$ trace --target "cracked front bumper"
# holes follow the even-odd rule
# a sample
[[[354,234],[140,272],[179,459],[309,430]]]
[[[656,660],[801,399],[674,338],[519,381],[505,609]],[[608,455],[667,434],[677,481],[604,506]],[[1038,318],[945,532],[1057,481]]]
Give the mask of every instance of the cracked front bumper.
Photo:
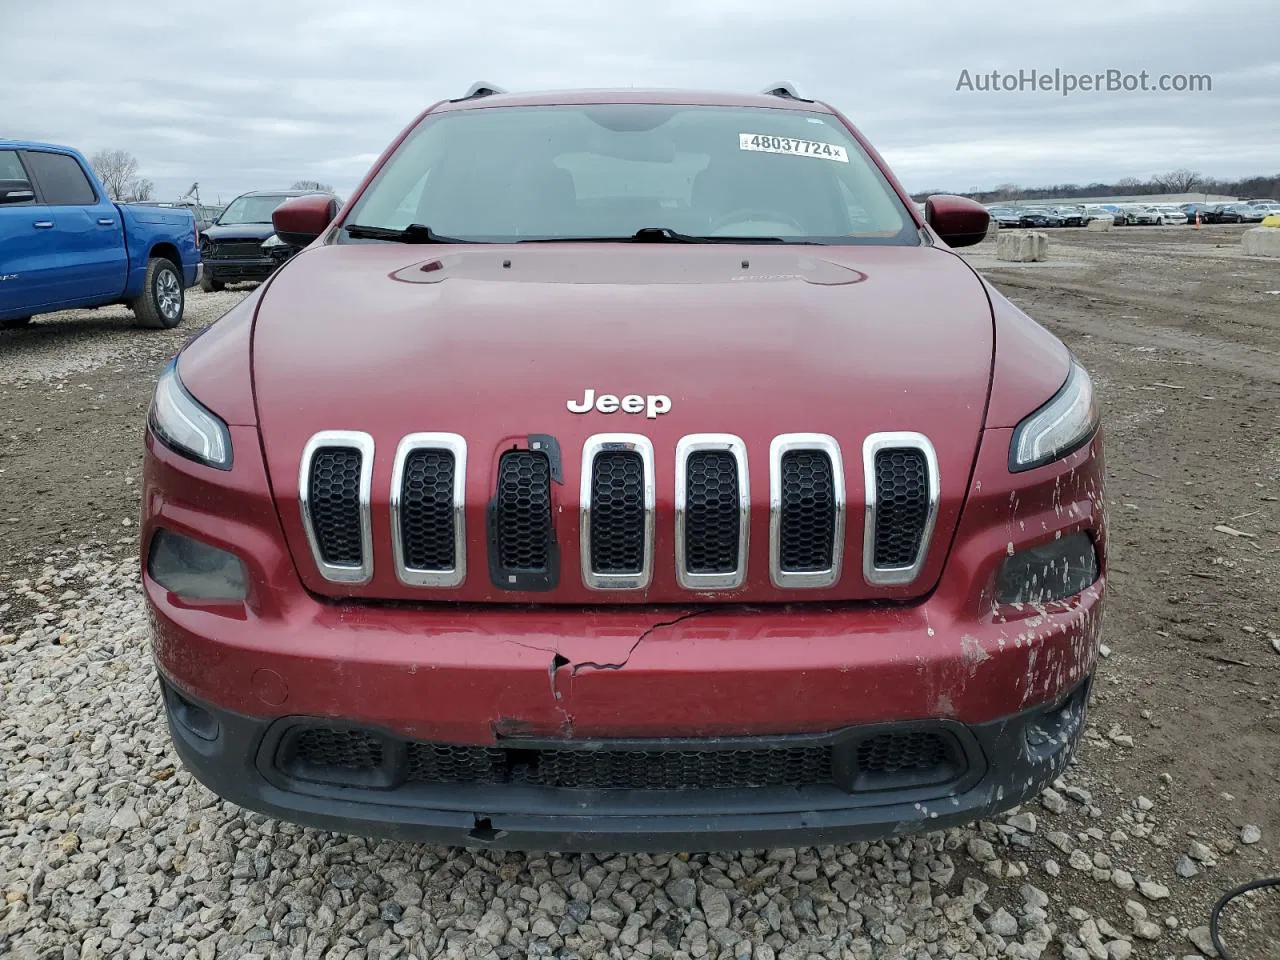
[[[1084,723],[1089,685],[1087,680],[1057,702],[980,725],[947,724],[966,757],[962,773],[946,785],[865,792],[846,791],[832,786],[610,791],[464,783],[351,785],[323,784],[292,778],[276,763],[295,717],[269,721],[240,715],[195,701],[162,678],[161,687],[172,737],[184,765],[213,792],[250,809],[321,829],[399,840],[532,850],[653,851],[736,849],[856,842],[946,828],[993,815],[1034,796],[1061,774],[1074,750]],[[920,728],[918,724],[877,724],[873,733]],[[580,744],[581,749],[604,750],[613,743]],[[758,738],[776,747],[795,738]],[[507,740],[523,752],[535,741]]]

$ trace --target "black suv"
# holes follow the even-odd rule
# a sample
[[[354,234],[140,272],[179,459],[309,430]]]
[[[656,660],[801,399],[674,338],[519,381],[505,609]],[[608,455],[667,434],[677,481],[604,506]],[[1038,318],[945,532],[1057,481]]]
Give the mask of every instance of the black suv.
[[[273,211],[287,199],[311,194],[316,191],[255,191],[238,196],[201,235],[200,247],[204,269],[200,287],[207,292],[221,290],[227,282],[263,281],[298,249],[278,240],[268,244],[275,234],[271,219]]]

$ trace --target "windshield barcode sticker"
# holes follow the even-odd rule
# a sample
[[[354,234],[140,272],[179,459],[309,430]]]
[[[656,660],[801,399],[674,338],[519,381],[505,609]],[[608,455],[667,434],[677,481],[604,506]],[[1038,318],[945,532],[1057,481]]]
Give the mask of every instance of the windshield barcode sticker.
[[[822,158],[848,164],[847,152],[844,147],[822,142],[796,138],[746,133],[739,133],[739,150]]]

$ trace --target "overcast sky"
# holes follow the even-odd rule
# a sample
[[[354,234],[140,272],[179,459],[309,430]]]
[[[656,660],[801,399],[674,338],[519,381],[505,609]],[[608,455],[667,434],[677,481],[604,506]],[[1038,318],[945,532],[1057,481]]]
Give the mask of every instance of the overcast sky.
[[[145,3],[140,0],[0,0],[0,135],[68,143],[87,152],[118,147],[133,152],[165,200],[199,180],[204,198],[227,200],[246,189],[282,187],[297,179],[319,179],[348,193],[390,139],[426,105],[484,79],[513,90],[595,86],[693,87],[752,92],[783,78],[844,111],[878,147],[909,190],[1110,180],[1186,167],[1226,178],[1280,171],[1280,1],[1270,0],[973,0],[955,4],[924,0],[531,0],[447,3],[442,0],[216,0],[198,5]],[[1211,74],[1211,93],[973,92],[956,90],[962,73],[1032,70],[1089,73]]]

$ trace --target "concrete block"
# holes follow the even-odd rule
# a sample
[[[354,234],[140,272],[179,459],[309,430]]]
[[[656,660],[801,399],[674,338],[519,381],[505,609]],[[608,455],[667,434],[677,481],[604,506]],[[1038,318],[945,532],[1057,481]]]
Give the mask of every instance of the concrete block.
[[[997,235],[997,260],[1020,262],[1035,262],[1047,259],[1048,238],[1045,233],[1037,231],[1005,231]]]
[[[1257,227],[1247,230],[1242,236],[1243,251],[1245,255],[1256,256],[1275,257],[1280,258],[1280,229],[1269,227]]]
[[[1112,220],[1092,220],[1087,225],[1087,230],[1097,232],[1104,232],[1111,231],[1114,225]]]

